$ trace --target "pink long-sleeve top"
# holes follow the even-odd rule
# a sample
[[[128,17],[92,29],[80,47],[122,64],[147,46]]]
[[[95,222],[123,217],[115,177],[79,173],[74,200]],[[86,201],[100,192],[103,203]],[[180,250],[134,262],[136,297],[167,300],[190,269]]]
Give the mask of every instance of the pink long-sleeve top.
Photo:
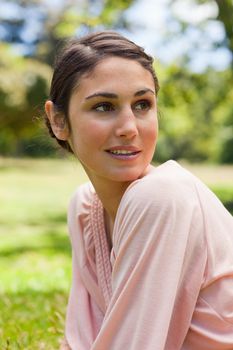
[[[113,246],[110,252],[105,232],[103,207],[91,184],[82,185],[73,196],[68,213],[68,222],[72,245],[73,259],[73,277],[66,317],[66,338],[71,350],[221,350],[225,349],[233,350],[233,218],[210,190],[194,176],[173,161],[168,161],[162,165],[152,169],[149,174],[131,184],[123,196],[117,214],[113,232]]]

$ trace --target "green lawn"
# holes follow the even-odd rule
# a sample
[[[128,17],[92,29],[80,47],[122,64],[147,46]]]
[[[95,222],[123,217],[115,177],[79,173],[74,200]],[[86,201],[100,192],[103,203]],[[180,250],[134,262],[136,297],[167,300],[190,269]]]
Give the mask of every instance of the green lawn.
[[[71,274],[71,257],[66,225],[66,209],[71,194],[78,185],[86,181],[86,177],[79,164],[72,160],[26,160],[0,159],[0,277],[0,350],[9,349],[35,350],[40,349],[53,350],[58,349],[58,345],[63,333],[64,319]],[[194,166],[190,168],[214,189],[231,211],[233,209],[233,167],[216,167],[213,171],[212,167]],[[214,172],[215,177],[211,179]]]
[[[0,349],[47,349],[58,349],[59,340],[63,334],[65,306],[67,302],[67,295],[70,283],[71,267],[70,247],[66,227],[66,208],[71,194],[78,185],[87,179],[79,166],[72,160],[20,160],[0,159],[0,279]]]

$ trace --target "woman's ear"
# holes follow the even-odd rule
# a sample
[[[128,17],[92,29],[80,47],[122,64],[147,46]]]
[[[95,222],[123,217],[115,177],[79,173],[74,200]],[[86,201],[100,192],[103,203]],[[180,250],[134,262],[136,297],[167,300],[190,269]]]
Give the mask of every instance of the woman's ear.
[[[45,104],[45,111],[50,123],[53,132],[57,139],[65,141],[67,141],[67,140],[69,136],[69,127],[67,123],[63,114],[59,112],[56,111],[54,104],[52,101],[48,100]]]

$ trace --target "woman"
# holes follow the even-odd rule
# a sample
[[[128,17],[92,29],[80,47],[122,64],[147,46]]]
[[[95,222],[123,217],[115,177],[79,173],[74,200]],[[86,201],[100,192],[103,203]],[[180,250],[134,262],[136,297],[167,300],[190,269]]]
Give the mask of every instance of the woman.
[[[73,153],[82,164],[91,182],[81,186],[73,195],[68,212],[68,222],[72,245],[73,259],[73,277],[67,312],[64,349],[81,350],[153,350],[210,350],[233,349],[233,221],[231,216],[211,191],[194,176],[173,161],[169,161],[157,167],[150,165],[158,136],[157,113],[157,95],[159,88],[158,81],[152,67],[152,59],[137,45],[116,33],[107,31],[93,34],[71,42],[63,51],[57,60],[51,87],[50,99],[45,104],[48,125],[51,135],[56,138],[60,145]]]

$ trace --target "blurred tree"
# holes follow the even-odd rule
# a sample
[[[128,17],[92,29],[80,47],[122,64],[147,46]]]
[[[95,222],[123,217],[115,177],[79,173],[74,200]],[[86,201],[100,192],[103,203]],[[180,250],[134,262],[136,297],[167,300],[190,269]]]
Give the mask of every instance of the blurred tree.
[[[181,0],[169,1],[171,11],[177,24],[175,33],[170,33],[167,38],[168,41],[176,40],[183,35],[188,37],[188,33],[198,33],[195,43],[178,62],[178,66],[172,66],[163,74],[166,78],[162,79],[160,100],[165,119],[161,118],[161,132],[157,151],[158,157],[162,160],[169,158],[186,158],[196,160],[203,160],[210,159],[216,161],[233,163],[233,38],[233,5],[232,0],[191,0],[187,1]],[[206,47],[217,50],[221,47],[227,49],[230,54],[231,66],[223,71],[215,71],[210,68],[198,74],[190,73],[190,61],[195,59],[196,52],[202,52],[201,47],[202,43]],[[225,34],[210,40],[209,35],[209,26],[217,21],[222,24]],[[183,6],[187,6],[185,15],[181,12]],[[187,9],[192,10],[192,15],[187,15]]]
[[[182,0],[170,0],[169,2],[171,9],[174,9],[173,14],[176,19],[180,25],[180,31],[185,35],[190,29],[190,27],[194,27],[199,28],[204,36],[208,30],[207,25],[214,21],[218,21],[222,26],[226,35],[213,39],[212,42],[213,48],[223,47],[228,49],[230,53],[232,68],[233,66],[233,25],[232,27],[233,19],[233,4],[232,0],[190,0],[186,1]],[[193,17],[193,21],[190,22],[190,17],[188,16],[181,15],[178,10],[175,10],[177,5],[189,5],[189,11],[193,11],[193,16],[195,16],[195,12],[194,9],[198,10],[198,7],[200,7],[199,18],[195,18]],[[201,15],[201,11],[203,12]]]
[[[224,147],[224,142],[230,145],[232,134],[232,126],[222,127],[226,117],[232,120],[232,90],[226,88],[231,83],[231,71],[227,70],[222,72],[217,72],[212,69],[199,74],[191,72],[183,67],[174,65],[172,66],[158,69],[158,74],[160,78],[161,90],[159,96],[158,103],[160,114],[160,132],[157,150],[155,158],[161,161],[171,158],[175,159],[184,158],[195,161],[211,160],[216,161],[223,159],[228,162],[232,162],[232,149],[228,148],[228,152]]]
[[[223,0],[225,1],[219,0],[215,0],[218,6],[219,12],[218,10],[217,20],[221,21],[224,27],[226,35],[226,39],[225,43],[229,50],[230,50],[232,59],[232,69],[233,67],[233,4],[232,0]]]
[[[39,114],[38,109],[43,109],[43,103],[47,96],[47,88],[51,70],[49,66],[53,61],[54,50],[63,40],[73,35],[84,34],[93,30],[107,28],[127,28],[128,24],[123,11],[131,6],[134,0],[78,0],[58,1],[56,8],[50,0],[16,0],[6,1],[0,0],[0,37],[9,44],[0,44],[0,154],[13,154],[44,155],[52,153],[49,140],[33,120],[33,116]],[[157,160],[185,158],[192,160],[218,160],[226,162],[233,162],[233,112],[232,70],[228,69],[219,73],[210,68],[199,74],[190,72],[188,62],[192,54],[186,56],[174,66],[156,68],[161,84],[161,91],[159,97],[159,106],[161,110],[160,125],[160,135],[156,155]],[[231,1],[227,0],[223,2],[219,0],[219,10],[215,17],[223,22],[226,33],[225,38],[221,41],[213,41],[213,47],[227,46],[232,53],[231,42],[230,12]],[[177,20],[181,23],[180,27],[181,35],[186,32],[191,24],[178,16]],[[193,0],[192,3],[209,3],[217,5],[218,1],[210,0]],[[173,0],[170,8],[183,0]],[[14,55],[17,48],[19,56]],[[172,40],[172,35],[166,39]],[[195,46],[192,51],[198,50]],[[199,22],[200,28],[203,24]]]
[[[5,155],[10,154],[20,154],[28,151],[22,148],[29,147],[28,152],[30,153],[30,148],[36,144],[42,148],[43,138],[39,131],[38,125],[35,117],[35,122],[33,122],[33,117],[38,116],[38,109],[40,109],[48,93],[47,89],[49,77],[51,73],[51,69],[47,65],[37,62],[34,60],[21,57],[16,57],[12,52],[11,47],[7,44],[0,44],[0,153]],[[36,130],[40,139],[38,144],[38,142],[35,130]],[[28,144],[26,145],[26,140],[28,140]],[[38,153],[41,151],[38,148]]]
[[[230,87],[230,99],[229,108],[226,112],[226,116],[224,126],[224,131],[222,135],[223,140],[221,144],[221,150],[219,160],[224,163],[233,163],[233,86],[232,88],[233,82],[233,2],[230,0],[221,1],[223,0],[215,0],[218,6],[219,11],[218,14],[217,19],[223,23],[226,35],[226,45],[229,49],[231,53],[232,78],[229,85]]]
[[[23,55],[33,57],[47,63],[52,64],[54,56],[54,49],[62,40],[74,35],[85,33],[94,29],[113,28],[122,28],[128,26],[124,16],[124,11],[132,4],[134,0],[68,0],[70,1],[61,0],[56,8],[50,0],[13,0],[9,1],[0,0],[0,35],[3,41],[9,42],[19,49]]]
[[[127,27],[127,23],[124,17],[124,11],[132,4],[134,0],[82,0],[78,2],[74,0],[70,0],[69,2],[64,2],[62,10],[56,13],[51,13],[51,15],[46,18],[44,25],[44,35],[42,40],[38,43],[36,57],[51,64],[54,59],[54,48],[61,44],[63,40],[75,35],[81,34],[85,34],[94,30],[101,30],[109,28],[114,29],[124,28]]]

